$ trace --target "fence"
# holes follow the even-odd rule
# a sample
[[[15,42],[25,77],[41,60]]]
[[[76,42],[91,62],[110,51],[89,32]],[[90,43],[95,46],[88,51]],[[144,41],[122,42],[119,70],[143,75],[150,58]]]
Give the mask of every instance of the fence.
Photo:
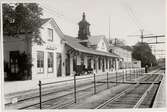
[[[72,93],[74,97],[73,96],[74,102],[75,104],[77,101],[77,87],[79,84],[77,84],[77,81],[86,80],[84,79],[89,79],[93,80],[93,93],[96,94],[97,92],[97,83],[102,83],[106,84],[106,88],[108,89],[110,88],[109,84],[111,83],[115,83],[117,85],[119,80],[123,82],[125,81],[129,81],[128,80],[129,77],[131,81],[132,79],[132,75],[136,76],[134,77],[136,78],[140,76],[145,72],[144,68],[139,68],[137,69],[128,69],[120,71],[116,71],[115,73],[108,73],[108,72],[105,74],[97,75],[94,73],[88,77],[80,78],[76,78],[79,77],[75,75],[74,74],[73,79],[61,81],[56,82],[42,83],[40,80],[38,85],[39,87],[39,108],[42,109],[42,97],[46,94],[42,94],[42,87],[47,86],[45,85],[50,85],[59,84],[65,82],[65,83],[68,82],[72,83],[73,81],[72,90],[73,88],[73,93]],[[115,79],[115,81],[111,81],[110,79]],[[100,78],[100,81],[99,82],[97,78],[99,78]],[[103,75],[103,78],[101,78],[99,77],[102,77]],[[89,82],[92,83],[92,81]],[[80,84],[81,86],[82,84],[82,83]],[[88,83],[87,81],[86,83]]]

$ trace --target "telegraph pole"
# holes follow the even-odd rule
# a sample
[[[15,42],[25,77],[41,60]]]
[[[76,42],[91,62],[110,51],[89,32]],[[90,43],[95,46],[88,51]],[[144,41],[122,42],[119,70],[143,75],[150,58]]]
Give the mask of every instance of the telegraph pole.
[[[116,47],[117,41],[116,37],[115,39],[114,43],[115,42],[114,44]]]
[[[141,35],[141,40],[142,44],[143,42],[144,34],[143,36],[144,29],[140,29]]]
[[[109,45],[111,40],[110,39],[110,15],[109,18]]]

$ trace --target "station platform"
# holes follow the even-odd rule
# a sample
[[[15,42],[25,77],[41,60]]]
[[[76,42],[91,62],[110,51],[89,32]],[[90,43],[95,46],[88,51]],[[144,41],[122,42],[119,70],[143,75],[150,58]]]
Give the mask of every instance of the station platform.
[[[167,103],[166,96],[167,91],[166,90],[166,76],[165,73],[161,83],[158,91],[153,104],[153,108],[166,108],[167,104],[166,106]]]
[[[14,94],[19,92],[28,91],[33,89],[37,89],[38,87],[39,79],[35,79],[34,80],[18,81],[5,81],[3,87],[4,85],[4,94],[7,95]],[[57,77],[53,78],[48,78],[40,79],[42,82],[42,83],[55,82],[61,81],[72,80],[73,78],[73,76],[65,76],[67,77],[63,77],[55,78]],[[91,77],[89,76],[91,75],[85,75],[81,76],[77,76],[77,78]],[[100,74],[96,74],[99,75],[105,74],[107,73],[102,73]],[[113,72],[108,72],[111,73],[115,73],[115,71],[111,71]],[[124,69],[117,71],[120,72]]]

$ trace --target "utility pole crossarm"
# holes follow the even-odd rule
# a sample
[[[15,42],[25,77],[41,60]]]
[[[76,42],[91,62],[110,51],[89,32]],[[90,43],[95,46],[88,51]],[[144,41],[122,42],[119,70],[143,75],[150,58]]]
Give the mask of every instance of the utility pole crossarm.
[[[166,42],[153,42],[151,43],[146,43],[149,44],[162,44]]]
[[[145,36],[142,38],[154,38],[161,37],[165,37],[165,35],[156,35],[154,36]]]

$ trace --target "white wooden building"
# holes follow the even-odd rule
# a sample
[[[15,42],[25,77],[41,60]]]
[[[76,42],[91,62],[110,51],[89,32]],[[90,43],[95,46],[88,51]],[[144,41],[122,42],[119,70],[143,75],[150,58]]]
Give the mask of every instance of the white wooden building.
[[[28,40],[24,40],[23,38],[15,38],[7,36],[4,35],[4,62],[7,63],[10,70],[10,73],[14,73],[17,74],[20,68],[18,66],[18,60],[17,55],[24,52],[31,55],[32,61],[32,70],[31,68],[32,73],[31,75],[32,79],[50,78],[54,78],[70,76],[73,75],[74,71],[79,71],[77,70],[83,67],[80,65],[84,65],[84,70],[92,69],[93,70],[97,73],[101,73],[108,72],[118,69],[118,62],[119,56],[114,53],[110,53],[108,44],[105,38],[105,36],[91,36],[89,31],[89,27],[87,26],[91,25],[85,20],[85,16],[83,13],[83,19],[79,24],[79,30],[78,37],[72,37],[63,34],[56,22],[53,18],[44,19],[42,25],[40,29],[40,33],[41,37],[44,42],[41,46]],[[24,35],[20,35],[20,37],[24,37]],[[87,32],[80,31],[81,29],[85,31]],[[94,40],[98,40],[95,43]],[[10,76],[10,74],[7,75]],[[85,26],[86,23],[86,28]]]

